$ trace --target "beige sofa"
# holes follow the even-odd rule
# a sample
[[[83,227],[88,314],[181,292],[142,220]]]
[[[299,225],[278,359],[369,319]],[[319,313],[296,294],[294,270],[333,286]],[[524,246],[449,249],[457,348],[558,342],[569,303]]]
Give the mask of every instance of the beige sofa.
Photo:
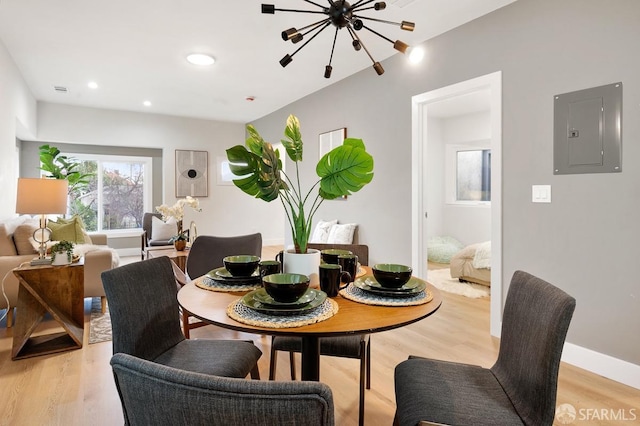
[[[485,254],[482,259],[478,259],[478,253],[482,248],[486,254],[486,243],[476,243],[468,246],[462,249],[451,258],[450,265],[450,273],[452,278],[457,278],[460,280],[479,284],[487,286],[491,286],[491,270],[486,263],[490,263],[490,256],[488,261]],[[490,252],[490,244],[489,246],[489,254]]]
[[[7,311],[7,327],[11,327],[13,322],[13,309],[17,305],[18,293],[18,281],[12,270],[38,256],[37,252],[28,237],[33,234],[33,226],[37,227],[37,222],[26,218],[12,218],[0,222],[0,275],[4,291],[9,303]],[[119,261],[118,254],[107,246],[107,236],[103,234],[89,234],[90,241],[77,245],[75,254],[84,255],[84,297],[101,297],[103,313],[106,307],[106,300],[100,274],[104,271],[112,268],[118,265]],[[0,311],[6,307],[7,301],[4,296],[0,295]]]

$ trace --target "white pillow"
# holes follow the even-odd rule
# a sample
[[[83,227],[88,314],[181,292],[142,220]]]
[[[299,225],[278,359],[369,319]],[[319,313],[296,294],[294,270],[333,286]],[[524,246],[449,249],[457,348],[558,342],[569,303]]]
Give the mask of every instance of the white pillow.
[[[152,219],[152,231],[151,240],[156,241],[163,241],[168,240],[173,237],[177,234],[177,225],[175,220],[172,216],[165,222],[158,218],[154,216]]]
[[[327,242],[329,244],[352,244],[354,234],[357,224],[353,223],[351,224],[336,224],[331,227],[328,237]]]
[[[337,224],[338,220],[324,221],[320,220],[317,224],[315,228],[311,238],[309,241],[311,243],[327,243],[328,238],[330,230],[332,226]]]

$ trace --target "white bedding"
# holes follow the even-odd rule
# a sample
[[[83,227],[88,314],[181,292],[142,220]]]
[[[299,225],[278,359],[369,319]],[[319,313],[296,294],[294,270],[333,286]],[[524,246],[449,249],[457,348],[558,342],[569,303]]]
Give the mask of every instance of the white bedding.
[[[479,244],[476,250],[473,261],[473,267],[477,269],[491,269],[491,240],[483,243]]]

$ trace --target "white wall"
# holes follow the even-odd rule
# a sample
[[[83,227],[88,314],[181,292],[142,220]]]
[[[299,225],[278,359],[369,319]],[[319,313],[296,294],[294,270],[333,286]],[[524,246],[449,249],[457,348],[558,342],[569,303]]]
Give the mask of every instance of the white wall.
[[[175,192],[175,149],[207,150],[209,162],[209,196],[200,198],[201,212],[186,209],[184,223],[196,222],[199,235],[210,235],[227,236],[261,232],[264,244],[283,244],[283,226],[284,220],[281,206],[276,203],[267,203],[250,197],[234,186],[216,184],[217,161],[217,156],[225,156],[225,149],[238,144],[244,144],[245,130],[242,124],[131,112],[97,109],[46,103],[38,103],[38,132],[37,137],[39,141],[83,144],[154,148],[163,148],[164,180],[163,191],[165,203],[172,204],[176,201]]]
[[[425,188],[428,206],[427,237],[442,236],[451,236],[465,245],[491,240],[491,211],[490,206],[452,204],[448,199],[447,194],[455,189],[455,159],[447,157],[447,145],[464,145],[482,140],[489,142],[490,136],[489,113],[485,112],[442,118],[427,115],[427,138]],[[475,145],[477,150],[482,147]]]
[[[489,205],[467,205],[448,203],[446,196],[443,208],[443,235],[448,235],[454,237],[465,245],[491,240],[491,209]],[[475,149],[490,148],[491,130],[489,112],[482,112],[441,119],[442,137],[445,145],[463,145]],[[448,180],[447,189],[454,190],[455,186],[455,159],[447,156],[445,147],[445,155],[443,161]],[[486,141],[485,145],[480,141]]]
[[[4,45],[0,41],[0,189],[0,218],[7,217],[15,215],[15,205],[18,171],[18,154],[16,144],[16,136],[27,137],[35,135],[36,131],[36,102],[20,73]]]

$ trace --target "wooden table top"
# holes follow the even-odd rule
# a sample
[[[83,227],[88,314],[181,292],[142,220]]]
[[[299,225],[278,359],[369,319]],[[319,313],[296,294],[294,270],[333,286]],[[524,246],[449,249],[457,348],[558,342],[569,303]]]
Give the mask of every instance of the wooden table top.
[[[247,293],[245,292],[218,292],[202,289],[191,282],[181,288],[178,294],[178,300],[180,305],[196,317],[206,322],[230,329],[258,334],[277,335],[293,335],[298,336],[311,335],[320,337],[324,336],[352,334],[365,334],[398,328],[420,320],[434,313],[440,307],[442,300],[439,290],[427,283],[427,290],[433,294],[433,300],[423,305],[397,307],[368,305],[352,301],[339,296],[332,298],[339,306],[339,312],[329,319],[314,324],[291,328],[274,328],[254,326],[238,322],[228,317],[226,312],[229,305]]]

